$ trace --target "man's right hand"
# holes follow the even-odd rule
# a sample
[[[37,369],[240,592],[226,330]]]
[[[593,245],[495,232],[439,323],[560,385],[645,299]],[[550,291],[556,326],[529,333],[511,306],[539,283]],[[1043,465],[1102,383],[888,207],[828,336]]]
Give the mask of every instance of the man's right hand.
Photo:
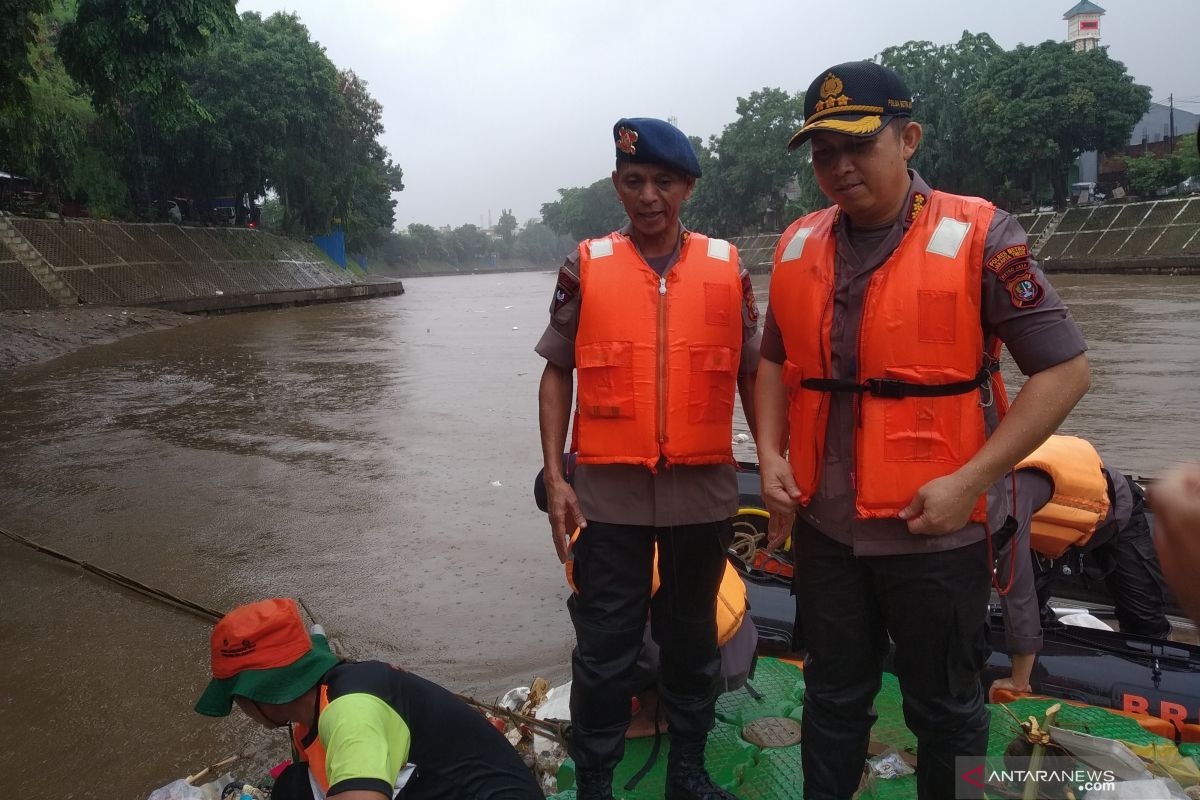
[[[783,542],[790,534],[801,496],[800,492],[795,482],[791,467],[787,460],[781,456],[768,456],[764,457],[760,454],[760,466],[761,496],[771,515],[768,525],[768,548],[773,549]]]
[[[547,498],[547,508],[551,526],[554,544],[560,563],[565,563],[568,551],[568,537],[575,528],[586,529],[587,523],[581,511],[577,497],[572,486],[560,478],[559,480],[546,482]]]

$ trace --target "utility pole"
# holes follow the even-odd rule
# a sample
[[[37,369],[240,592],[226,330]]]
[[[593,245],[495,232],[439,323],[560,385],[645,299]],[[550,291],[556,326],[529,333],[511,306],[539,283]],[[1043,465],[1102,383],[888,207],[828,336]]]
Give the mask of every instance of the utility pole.
[[[1175,124],[1173,100],[1173,92],[1169,96],[1169,107],[1170,111],[1169,120],[1169,135],[1171,152],[1172,150],[1173,152],[1175,135]]]

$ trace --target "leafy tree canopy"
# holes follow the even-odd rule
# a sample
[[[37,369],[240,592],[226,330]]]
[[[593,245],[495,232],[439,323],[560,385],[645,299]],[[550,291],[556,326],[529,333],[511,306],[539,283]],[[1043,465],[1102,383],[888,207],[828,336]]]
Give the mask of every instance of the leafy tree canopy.
[[[1122,63],[1110,58],[1105,47],[1078,53],[1068,44],[1048,41],[1036,46],[1022,46],[990,57],[974,90],[964,100],[970,134],[977,142],[989,170],[997,177],[1039,170],[1050,177],[1057,204],[1066,202],[1069,167],[1081,153],[1093,150],[1119,150],[1127,141],[1134,126],[1149,108],[1150,94],[1148,87],[1135,84]]]

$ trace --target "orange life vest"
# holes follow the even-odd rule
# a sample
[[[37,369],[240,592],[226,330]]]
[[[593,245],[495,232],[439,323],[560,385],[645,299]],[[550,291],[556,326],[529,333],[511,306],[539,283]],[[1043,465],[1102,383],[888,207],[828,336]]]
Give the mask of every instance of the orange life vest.
[[[737,250],[727,242],[690,233],[683,244],[678,263],[662,278],[645,263],[629,237],[617,233],[580,243],[581,314],[575,346],[578,389],[576,428],[579,463],[634,463],[655,470],[661,458],[669,465],[734,463],[731,444],[734,395],[742,340],[741,295]]]
[[[736,569],[726,559],[724,571],[716,599],[717,639],[718,646],[724,646],[737,632],[741,626],[748,608],[747,591],[745,585]],[[574,579],[573,549],[564,564],[567,583],[574,594],[578,592]],[[658,550],[655,544],[652,577],[651,596],[658,592],[660,584],[658,565]],[[570,539],[572,546],[580,535],[580,529],[576,528]]]
[[[326,762],[326,752],[318,734],[314,731],[312,743],[305,747],[303,743],[304,738],[309,734],[309,729],[305,726],[297,723],[292,725],[293,745],[295,751],[307,765],[313,780],[321,790],[323,794],[328,792],[329,786]],[[318,717],[322,714],[329,705],[328,692],[328,687],[322,683],[320,690]]]
[[[1100,456],[1088,441],[1072,436],[1053,435],[1035,451],[1017,465],[1016,470],[1034,468],[1046,473],[1053,482],[1053,494],[1049,502],[1034,514],[1031,521],[1030,547],[1052,558],[1060,556],[1071,546],[1086,544],[1109,511],[1108,486]]]
[[[810,214],[793,223],[781,237],[776,252],[769,299],[787,351],[782,377],[788,393],[789,457],[803,504],[807,504],[820,484],[831,391],[858,392],[855,456],[856,515],[860,518],[894,518],[927,481],[950,474],[968,461],[983,445],[986,435],[982,404],[989,396],[1003,411],[1006,397],[995,363],[1001,344],[996,340],[987,354],[980,322],[984,245],[995,208],[984,200],[934,192],[887,261],[874,272],[867,287],[858,341],[858,374],[855,380],[830,380],[831,336],[835,282],[835,222],[838,212],[834,207]],[[981,496],[971,514],[973,521],[986,520],[986,498]]]

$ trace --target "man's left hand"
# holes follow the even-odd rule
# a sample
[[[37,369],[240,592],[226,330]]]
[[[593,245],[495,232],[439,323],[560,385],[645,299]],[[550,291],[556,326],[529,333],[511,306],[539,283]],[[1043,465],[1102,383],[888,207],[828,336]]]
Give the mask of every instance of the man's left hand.
[[[932,480],[920,487],[908,506],[899,512],[899,518],[906,521],[910,534],[939,536],[956,532],[966,525],[970,515],[981,494],[956,473]]]
[[[1016,693],[1023,693],[1027,694],[1032,692],[1032,688],[1030,684],[1026,683],[1022,686],[1018,686],[1011,677],[1007,677],[994,680],[991,686],[992,690],[1001,689]]]

